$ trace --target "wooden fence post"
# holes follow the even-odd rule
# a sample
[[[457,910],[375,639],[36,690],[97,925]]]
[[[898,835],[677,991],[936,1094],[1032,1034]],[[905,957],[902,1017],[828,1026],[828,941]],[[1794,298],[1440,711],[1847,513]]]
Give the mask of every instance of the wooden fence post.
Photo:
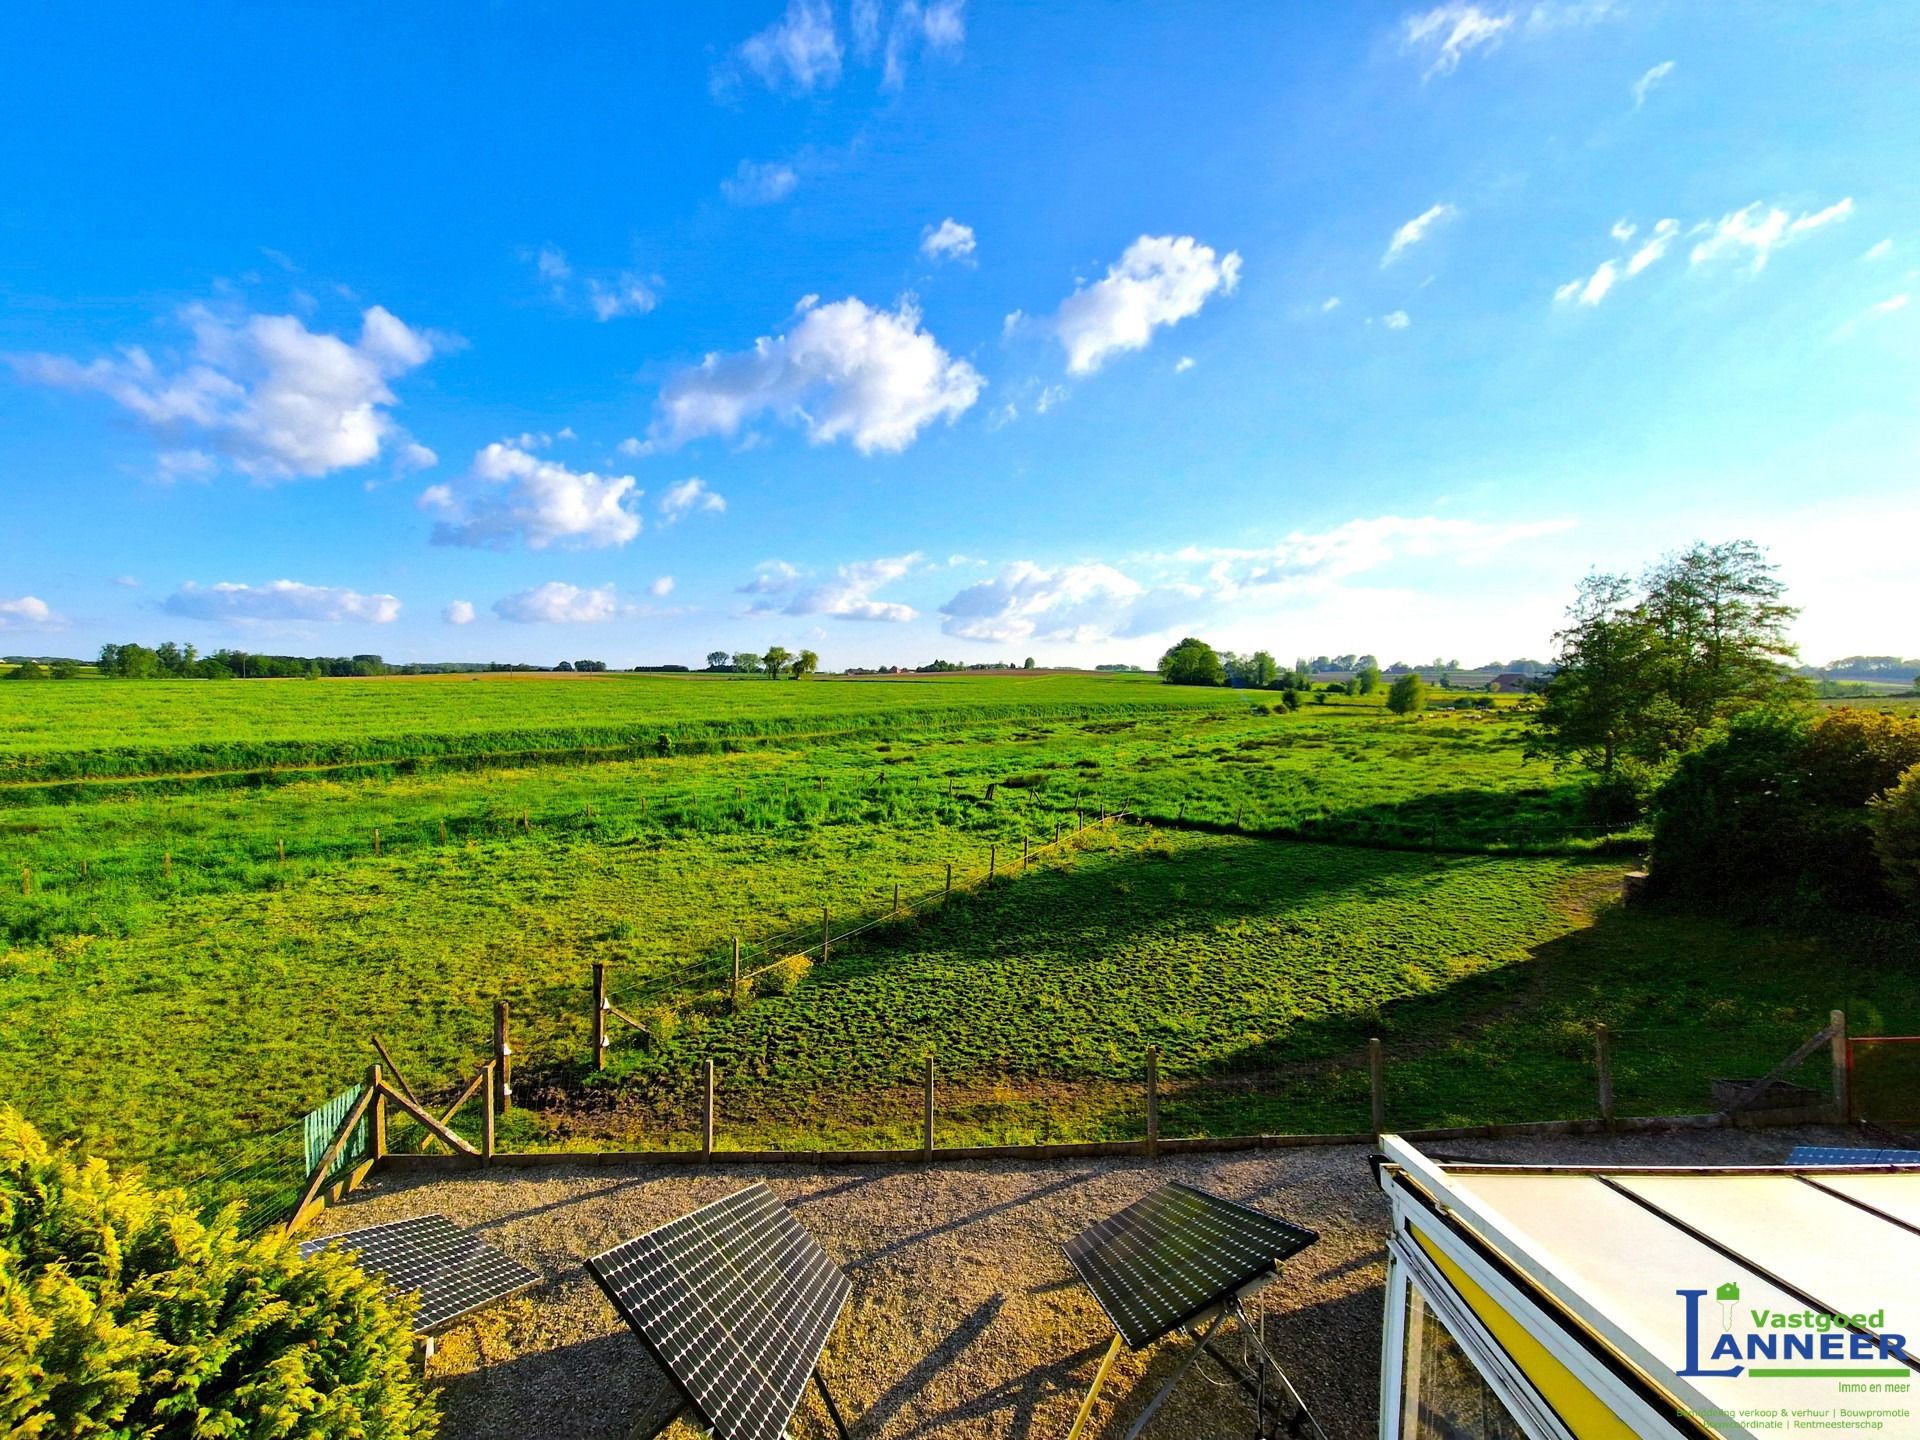
[[[949,899],[952,891],[952,862],[948,861],[945,868],[945,881],[943,895],[943,899]]]
[[[32,876],[31,869],[26,866],[21,866],[21,883],[23,896],[30,895],[32,890]]]
[[[732,938],[732,972],[729,996],[730,1009],[737,1012],[739,1007],[740,969],[740,942],[737,935]]]
[[[925,1074],[922,1159],[929,1162],[933,1159],[935,1120],[935,1062],[933,1054],[930,1050],[926,1057]]]
[[[380,832],[378,827],[374,827],[372,833],[373,852],[377,857],[381,852]]]
[[[1159,1150],[1160,1115],[1159,1110],[1159,1046],[1150,1046],[1147,1055],[1147,1127],[1146,1152],[1149,1158],[1157,1157]]]
[[[709,1157],[714,1153],[716,1114],[716,1078],[714,1061],[709,1057],[704,1064],[704,1087],[702,1133],[702,1154]]]
[[[1850,1044],[1845,1011],[1837,1009],[1830,1012],[1830,1021],[1833,1031],[1830,1047],[1832,1086],[1836,1107],[1843,1122],[1850,1122],[1853,1117],[1850,1087]]]
[[[1029,841],[1027,836],[1023,834],[1022,841],[1022,869],[1027,868],[1030,862],[1029,845]]]
[[[373,1158],[377,1161],[382,1160],[387,1156],[386,1111],[386,1099],[380,1065],[376,1063],[369,1065],[366,1082],[374,1097],[371,1110],[371,1144]]]
[[[502,1114],[511,1108],[511,1051],[509,1025],[509,1006],[506,1000],[496,1000],[494,1008],[494,1059],[496,1067],[497,1104]]]
[[[894,887],[892,914],[897,917],[900,913],[901,905],[900,892],[901,888],[900,883],[896,881]]]
[[[1614,1128],[1615,1100],[1611,1062],[1611,1044],[1609,1027],[1601,1022],[1595,1029],[1595,1053],[1600,1116],[1603,1126],[1610,1131]]]
[[[163,866],[165,875],[170,878],[172,873],[172,866],[170,849],[163,850]]]
[[[997,845],[990,845],[990,857],[988,883],[992,883],[995,878],[997,865]]]
[[[1371,1099],[1371,1129],[1376,1142],[1384,1132],[1385,1122],[1384,1060],[1381,1040],[1377,1036],[1369,1039],[1369,1064]]]
[[[446,821],[442,817],[438,822],[438,833],[440,843],[444,845],[447,839]]]
[[[284,866],[285,860],[285,849],[284,838],[277,839],[278,863]]]
[[[830,909],[823,905],[823,921],[821,951],[821,962],[824,966],[828,959],[830,951]]]
[[[482,1105],[482,1131],[481,1160],[484,1165],[491,1165],[495,1150],[496,1096],[497,1072],[495,1062],[489,1060],[485,1066],[486,1074],[483,1086]]]
[[[603,1069],[606,1062],[607,1036],[607,965],[603,962],[593,962],[593,1025],[594,1069]]]

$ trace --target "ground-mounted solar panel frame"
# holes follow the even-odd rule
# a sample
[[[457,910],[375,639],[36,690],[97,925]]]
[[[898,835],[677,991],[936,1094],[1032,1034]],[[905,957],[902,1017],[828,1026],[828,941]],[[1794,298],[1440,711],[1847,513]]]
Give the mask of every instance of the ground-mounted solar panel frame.
[[[824,1349],[852,1288],[844,1273],[762,1182],[632,1238],[586,1261],[588,1270],[682,1399],[717,1440],[783,1440],[810,1378],[818,1388],[834,1425],[844,1440],[848,1429],[818,1367]]]
[[[1920,1150],[1908,1149],[1802,1145],[1795,1147],[1788,1156],[1786,1164],[1795,1167],[1817,1168],[1824,1167],[1859,1167],[1920,1166]]]
[[[1068,1261],[1114,1326],[1115,1334],[1082,1403],[1068,1440],[1079,1440],[1120,1348],[1141,1350],[1181,1330],[1193,1340],[1193,1348],[1136,1419],[1127,1436],[1134,1440],[1194,1363],[1203,1355],[1214,1361],[1257,1400],[1256,1432],[1264,1422],[1266,1367],[1271,1367],[1289,1434],[1317,1437],[1321,1432],[1246,1316],[1241,1300],[1278,1274],[1279,1266],[1318,1240],[1318,1232],[1177,1182],[1163,1186],[1111,1216],[1093,1224],[1063,1245]],[[1240,1325],[1259,1360],[1253,1377],[1209,1346],[1217,1333],[1229,1320]]]
[[[437,1212],[303,1241],[299,1250],[307,1258],[329,1248],[352,1253],[363,1270],[380,1278],[394,1293],[418,1293],[420,1301],[414,1322],[415,1333],[424,1336],[481,1307],[538,1285],[541,1274],[514,1260]]]

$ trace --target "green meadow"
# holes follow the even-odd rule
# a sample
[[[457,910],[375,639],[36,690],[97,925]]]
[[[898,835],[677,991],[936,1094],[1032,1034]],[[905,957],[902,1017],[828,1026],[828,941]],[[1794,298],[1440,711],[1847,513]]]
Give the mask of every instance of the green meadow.
[[[1396,717],[1354,696],[1285,711],[1270,694],[1164,687],[1149,677],[1039,674],[802,681],[620,675],[237,682],[82,682],[18,687],[0,696],[0,854],[17,880],[0,911],[0,1088],[47,1131],[176,1174],[207,1168],[246,1136],[278,1127],[362,1074],[378,1032],[419,1087],[443,1091],[484,1058],[496,998],[512,1005],[519,1099],[506,1136],[514,1144],[690,1144],[694,1078],[709,1058],[720,1072],[726,1143],[900,1143],[913,1137],[924,1057],[936,1058],[946,1142],[1133,1133],[1147,1047],[1160,1050],[1168,1133],[1364,1127],[1366,1038],[1387,1042],[1391,1118],[1405,1126],[1591,1113],[1591,1025],[1619,1027],[1622,1109],[1705,1109],[1705,1077],[1770,1065],[1839,1003],[1887,1027],[1920,1022],[1905,933],[1863,925],[1843,935],[1790,935],[1617,906],[1612,900],[1639,838],[1591,825],[1571,779],[1523,756],[1523,717],[1510,707]],[[801,975],[730,987],[731,940],[743,940],[750,970],[816,943],[824,909],[834,929],[880,921]],[[645,1027],[616,1022],[608,1069],[590,1067],[592,964],[612,965],[614,1000]]]

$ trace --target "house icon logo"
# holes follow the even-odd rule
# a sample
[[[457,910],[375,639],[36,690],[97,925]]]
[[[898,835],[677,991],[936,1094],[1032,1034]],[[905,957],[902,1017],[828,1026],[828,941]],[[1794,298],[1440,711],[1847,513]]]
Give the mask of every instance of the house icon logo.
[[[1736,1305],[1740,1299],[1740,1291],[1737,1283],[1729,1281],[1720,1285],[1715,1292],[1715,1299],[1719,1302],[1724,1330],[1729,1333],[1733,1330]]]

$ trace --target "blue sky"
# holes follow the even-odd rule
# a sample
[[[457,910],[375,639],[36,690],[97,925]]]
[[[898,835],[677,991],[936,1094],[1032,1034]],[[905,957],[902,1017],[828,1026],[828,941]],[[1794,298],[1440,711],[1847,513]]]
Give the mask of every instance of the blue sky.
[[[709,649],[816,648],[828,666],[951,658],[1150,663],[1169,639],[1196,632],[1230,648],[1476,662],[1541,654],[1581,573],[1639,566],[1694,539],[1754,538],[1770,546],[1800,605],[1806,656],[1920,652],[1915,354],[1920,335],[1920,125],[1909,5],[1705,5],[1656,0],[1165,6],[761,2],[722,6],[206,6],[189,27],[165,9],[14,4],[0,18],[0,480],[10,541],[0,562],[0,650],[80,654],[121,639],[394,658],[698,663]]]

